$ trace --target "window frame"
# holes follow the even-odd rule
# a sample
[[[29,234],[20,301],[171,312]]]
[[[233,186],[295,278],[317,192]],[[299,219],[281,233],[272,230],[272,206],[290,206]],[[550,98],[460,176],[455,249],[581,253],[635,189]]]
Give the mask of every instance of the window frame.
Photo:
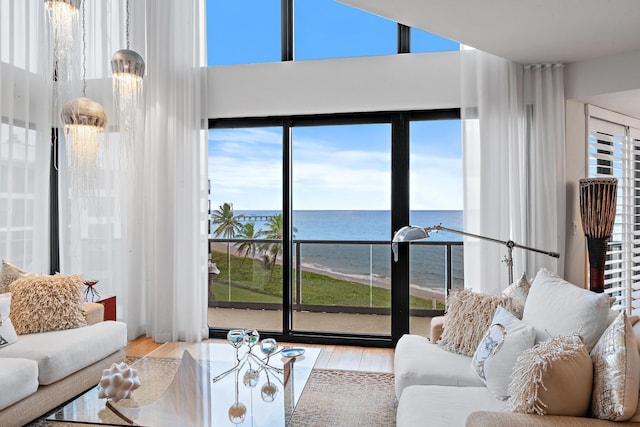
[[[402,335],[410,332],[409,260],[409,245],[400,245],[398,262],[392,263],[391,282],[395,284],[391,290],[391,332],[389,336],[360,334],[299,331],[292,329],[293,285],[292,234],[291,128],[298,126],[318,126],[387,123],[391,124],[391,227],[390,234],[409,223],[410,208],[409,199],[410,122],[429,120],[460,120],[460,108],[446,109],[367,112],[331,114],[208,119],[208,129],[266,127],[282,126],[283,173],[283,204],[282,208],[284,233],[283,240],[283,280],[282,331],[269,334],[276,339],[289,342],[314,342],[329,344],[393,347]],[[209,338],[225,338],[228,329],[209,326]],[[433,310],[430,314],[434,316],[443,314],[442,310]]]

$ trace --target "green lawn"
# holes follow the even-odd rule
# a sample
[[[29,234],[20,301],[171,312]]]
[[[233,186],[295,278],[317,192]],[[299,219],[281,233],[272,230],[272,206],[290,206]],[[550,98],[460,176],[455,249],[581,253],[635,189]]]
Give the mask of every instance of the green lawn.
[[[282,290],[282,267],[276,264],[272,271],[271,266],[265,266],[261,260],[248,258],[243,261],[243,257],[230,256],[231,264],[231,287],[229,282],[226,252],[212,252],[212,261],[216,263],[220,272],[210,285],[209,300],[229,301],[229,288],[231,288],[231,301],[244,302],[281,302]],[[370,303],[374,307],[390,307],[391,290],[373,287],[359,283],[341,280],[308,271],[302,271],[301,304],[369,307]],[[411,296],[410,304],[412,308],[434,308],[431,300]],[[437,309],[444,309],[443,303],[437,303]]]

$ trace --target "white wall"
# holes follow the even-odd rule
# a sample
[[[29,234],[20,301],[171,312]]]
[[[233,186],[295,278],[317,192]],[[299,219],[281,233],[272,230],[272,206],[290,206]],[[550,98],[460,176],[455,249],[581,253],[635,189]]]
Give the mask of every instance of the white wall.
[[[565,113],[566,121],[565,137],[566,145],[566,182],[567,206],[565,254],[560,255],[564,258],[565,279],[580,286],[587,287],[587,280],[586,239],[582,229],[579,205],[578,180],[587,176],[586,127],[585,108],[583,103],[574,101],[567,101]]]
[[[208,118],[256,117],[286,115],[321,114],[327,113],[425,109],[457,108],[460,103],[460,52],[446,52],[303,61],[283,62],[211,67],[206,70],[209,97],[205,110]]]

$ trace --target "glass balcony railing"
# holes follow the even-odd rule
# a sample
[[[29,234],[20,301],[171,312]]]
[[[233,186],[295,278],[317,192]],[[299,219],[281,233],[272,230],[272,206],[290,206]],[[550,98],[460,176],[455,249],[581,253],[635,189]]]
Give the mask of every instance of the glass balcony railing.
[[[351,241],[293,240],[292,298],[294,311],[336,313],[377,314],[389,314],[391,305],[391,269],[392,257],[390,241]],[[266,310],[281,310],[283,278],[282,263],[282,242],[278,240],[256,239],[210,239],[209,307]],[[443,313],[446,296],[449,289],[463,286],[463,242],[420,241],[411,243],[410,258],[410,307],[412,316],[432,316]]]

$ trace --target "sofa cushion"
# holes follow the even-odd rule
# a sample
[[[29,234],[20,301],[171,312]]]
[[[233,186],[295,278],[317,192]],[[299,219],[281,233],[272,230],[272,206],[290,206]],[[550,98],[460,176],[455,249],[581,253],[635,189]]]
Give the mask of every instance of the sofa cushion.
[[[502,307],[498,307],[492,323],[472,358],[472,365],[478,375],[485,383],[491,392],[498,398],[503,400],[508,398],[508,387],[511,380],[511,374],[518,355],[524,350],[533,347],[536,335],[533,327],[520,320],[510,312]]]
[[[31,274],[4,260],[2,260],[2,264],[0,268],[0,293],[4,293],[9,292],[8,286],[19,278],[27,276]]]
[[[553,337],[566,336],[576,333],[582,337],[588,352],[591,350],[606,328],[609,311],[609,297],[605,293],[598,294],[574,285],[562,279],[553,273],[543,268],[538,273],[531,286],[525,305],[523,316],[523,320],[532,325],[536,331],[536,342],[548,340]]]
[[[640,383],[640,356],[638,352],[636,340],[632,326],[623,311],[605,331],[591,352],[594,369],[594,380],[591,413],[596,418],[617,421],[625,421],[630,419],[634,414],[637,408]]]
[[[566,337],[559,337],[539,343],[532,348],[522,352],[513,368],[512,379],[509,388],[510,404],[514,412],[544,415],[586,416],[590,406],[593,377],[593,364],[580,337],[574,335]]]
[[[18,338],[12,323],[10,316],[11,294],[9,293],[0,294],[0,348],[12,344],[16,342]]]
[[[396,421],[398,427],[412,427],[419,426],[440,427],[463,426],[468,415],[473,412],[482,410],[491,411],[502,411],[507,407],[506,403],[498,399],[485,387],[464,387],[446,386],[414,385],[405,389],[398,403]]]
[[[83,280],[80,275],[62,275],[58,274],[53,276],[41,275],[33,275],[18,279],[9,286],[12,294],[12,318],[17,334],[26,334],[74,328],[86,325],[84,306]]]
[[[462,354],[468,356],[472,356],[491,323],[498,306],[504,306],[510,309],[512,304],[509,297],[502,295],[493,295],[476,293],[469,289],[459,289],[451,292],[448,301],[447,313],[445,317],[442,337],[437,343],[440,347],[448,351]]]
[[[0,358],[13,357],[22,357],[36,361],[38,365],[39,384],[44,385],[53,383],[79,370],[96,362],[126,346],[127,340],[126,325],[120,322],[106,321],[89,326],[65,330],[23,335],[19,339],[17,343],[0,349]]]
[[[471,357],[449,352],[432,343],[426,338],[421,336],[406,334],[397,342],[394,361],[394,370],[396,395],[399,399],[405,388],[411,385],[435,385],[484,387],[482,380],[478,377],[471,366]]]
[[[3,392],[0,393],[0,410],[1,410],[15,403],[36,392],[38,385],[38,367],[36,362],[32,360],[21,358],[7,358],[1,360],[0,367],[0,382]]]
[[[526,273],[523,273],[520,279],[508,286],[503,292],[503,294],[511,299],[513,306],[511,310],[518,319],[522,319],[525,304],[531,285],[528,277]]]

